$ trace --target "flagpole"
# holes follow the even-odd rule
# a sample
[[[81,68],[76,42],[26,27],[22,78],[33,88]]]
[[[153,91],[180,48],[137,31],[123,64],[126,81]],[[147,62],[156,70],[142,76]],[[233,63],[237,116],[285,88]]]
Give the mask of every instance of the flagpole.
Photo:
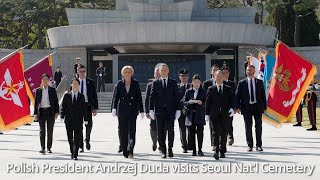
[[[31,66],[28,68],[24,70],[26,71],[40,63],[42,61],[49,56],[55,54],[56,52],[55,50],[54,52],[48,55],[41,59]]]
[[[11,53],[1,59],[0,62],[1,63],[12,56],[13,55],[19,51],[27,47],[28,46],[29,46],[29,44],[24,46],[18,49],[17,49]]]

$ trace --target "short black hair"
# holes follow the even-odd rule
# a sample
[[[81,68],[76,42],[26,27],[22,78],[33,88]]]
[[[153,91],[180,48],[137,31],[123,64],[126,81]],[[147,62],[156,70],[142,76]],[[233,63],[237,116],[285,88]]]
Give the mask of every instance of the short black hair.
[[[201,81],[200,75],[199,74],[195,74],[192,78],[192,81],[197,79]]]
[[[224,71],[222,70],[228,70],[230,73],[230,68],[227,66],[223,66],[220,70]]]
[[[73,78],[71,82],[74,82],[72,81],[76,80],[80,86],[80,80],[76,78]]]
[[[42,74],[42,78],[47,77],[49,80],[50,78],[50,76],[49,75],[45,73],[46,74]]]
[[[86,66],[85,66],[81,64],[78,66],[78,70],[80,68],[85,68],[86,70]]]

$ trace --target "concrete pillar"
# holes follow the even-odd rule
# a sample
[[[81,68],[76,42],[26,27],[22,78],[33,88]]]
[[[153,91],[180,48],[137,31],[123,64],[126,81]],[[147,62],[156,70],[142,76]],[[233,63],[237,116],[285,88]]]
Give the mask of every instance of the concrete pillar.
[[[128,9],[128,0],[116,0],[116,10],[125,11],[129,10]]]
[[[210,79],[211,77],[211,56],[212,58],[211,54],[206,54],[205,64],[206,72],[205,71],[206,76],[205,79]]]
[[[113,65],[112,69],[113,73],[112,71],[113,75],[112,76],[113,78],[112,83],[115,84],[117,83],[119,79],[118,74],[118,55],[113,55],[113,58],[112,67]]]

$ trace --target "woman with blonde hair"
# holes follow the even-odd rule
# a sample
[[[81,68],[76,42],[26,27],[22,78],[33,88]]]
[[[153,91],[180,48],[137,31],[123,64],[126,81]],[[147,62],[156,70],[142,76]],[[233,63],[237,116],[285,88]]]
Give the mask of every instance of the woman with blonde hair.
[[[134,69],[130,66],[124,66],[121,71],[122,76],[122,80],[121,80],[115,85],[113,97],[113,108],[112,113],[114,117],[118,117],[120,142],[120,145],[123,152],[123,156],[126,158],[133,158],[133,152],[135,144],[136,128],[136,123],[137,115],[140,113],[142,120],[144,116],[144,112],[140,87],[138,81],[132,78],[134,73]]]

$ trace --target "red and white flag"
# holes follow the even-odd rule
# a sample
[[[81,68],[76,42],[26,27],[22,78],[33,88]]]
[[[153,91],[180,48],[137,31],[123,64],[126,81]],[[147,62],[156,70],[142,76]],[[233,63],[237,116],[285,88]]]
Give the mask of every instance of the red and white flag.
[[[30,110],[30,106],[28,97],[31,93],[30,89],[25,79],[24,74],[24,70],[22,50],[20,49],[0,60],[0,131],[3,131],[15,129],[15,128],[25,124],[31,122]]]

